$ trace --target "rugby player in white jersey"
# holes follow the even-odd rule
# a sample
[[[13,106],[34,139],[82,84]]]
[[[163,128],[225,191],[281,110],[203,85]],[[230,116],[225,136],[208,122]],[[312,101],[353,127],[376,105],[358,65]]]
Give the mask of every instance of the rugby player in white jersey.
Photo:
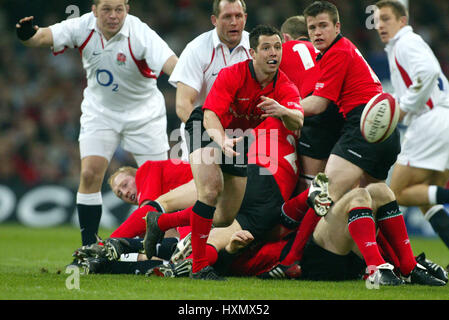
[[[66,48],[77,48],[80,52],[87,79],[87,86],[83,93],[81,124],[79,139],[81,162],[80,182],[76,199],[83,245],[87,245],[95,242],[102,211],[101,187],[109,162],[120,143],[124,149],[132,153],[138,165],[148,160],[166,160],[169,147],[166,129],[167,123],[164,97],[157,87],[157,77],[163,72],[170,76],[178,58],[165,42],[146,24],[133,15],[128,14],[129,9],[128,0],[93,0],[92,12],[46,27],[40,28],[33,24],[33,16],[22,18],[16,25],[17,35],[24,45],[31,47],[51,47],[55,55],[64,52]]]
[[[251,58],[249,52],[249,34],[244,30],[247,16],[245,0],[214,0],[211,21],[215,28],[200,35],[189,43],[180,55],[179,60],[169,79],[170,83],[177,87],[176,96],[176,112],[181,121],[182,153],[182,159],[188,161],[189,156],[185,142],[184,127],[194,107],[202,106],[220,70],[225,67]]]
[[[449,249],[449,216],[443,206],[449,203],[449,189],[445,188],[449,175],[449,83],[442,71],[438,61],[428,44],[408,25],[408,14],[406,8],[400,1],[379,1],[376,5],[379,9],[376,13],[378,23],[377,28],[381,41],[386,44],[385,50],[388,57],[392,85],[399,103],[404,124],[408,126],[402,144],[402,150],[399,155],[392,174],[391,185],[399,204],[405,206],[418,206]]]

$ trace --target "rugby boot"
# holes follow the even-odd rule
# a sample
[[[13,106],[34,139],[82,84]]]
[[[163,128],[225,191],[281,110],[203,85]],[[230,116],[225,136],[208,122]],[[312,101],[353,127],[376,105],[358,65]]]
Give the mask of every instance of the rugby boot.
[[[309,206],[314,209],[316,214],[321,217],[325,216],[328,212],[333,203],[328,192],[328,185],[329,181],[327,176],[323,173],[318,173],[315,177],[311,184],[309,189],[307,202]]]
[[[161,242],[163,238],[165,233],[159,227],[157,223],[158,219],[163,213],[157,212],[153,212],[149,211],[145,218],[146,222],[146,231],[143,243],[144,250],[147,257],[149,259],[156,255],[156,245]]]

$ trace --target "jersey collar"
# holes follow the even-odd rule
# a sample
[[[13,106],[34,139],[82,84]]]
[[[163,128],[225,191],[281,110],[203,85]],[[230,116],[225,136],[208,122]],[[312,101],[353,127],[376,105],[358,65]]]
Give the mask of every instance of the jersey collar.
[[[407,25],[407,26],[402,27],[395,35],[392,39],[390,39],[386,46],[385,50],[389,49],[388,48],[393,46],[399,39],[401,37],[407,33],[412,32],[413,32],[413,28],[411,26]]]
[[[339,33],[332,43],[330,45],[323,53],[319,53],[316,57],[316,61],[319,61],[328,50],[336,43],[341,39],[344,37]]]
[[[253,79],[257,82],[258,82],[255,72],[254,67],[253,61],[251,58],[248,62],[248,67],[251,75]],[[278,69],[275,74],[272,82],[273,84],[272,86],[274,90],[279,74],[279,69]]]

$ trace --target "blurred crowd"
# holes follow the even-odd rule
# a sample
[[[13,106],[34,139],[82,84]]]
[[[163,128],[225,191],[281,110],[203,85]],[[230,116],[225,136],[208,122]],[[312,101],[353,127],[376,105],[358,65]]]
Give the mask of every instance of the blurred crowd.
[[[16,37],[14,26],[19,18],[34,14],[37,25],[46,26],[61,21],[76,13],[73,6],[82,14],[90,12],[91,0],[66,0],[62,1],[38,0],[0,0],[0,184],[33,186],[40,183],[64,184],[74,189],[78,186],[80,160],[77,140],[79,131],[80,107],[83,89],[86,84],[78,50],[67,50],[63,55],[53,56],[49,49],[33,49],[24,47]],[[130,0],[130,13],[139,17],[164,38],[176,54],[180,55],[185,45],[196,36],[212,28],[210,18],[212,0]],[[381,79],[385,80],[388,76],[388,66],[382,45],[374,29],[367,28],[372,12],[369,8],[375,1],[351,1],[335,0],[341,15],[342,33],[355,43]],[[445,74],[449,75],[449,3],[445,0],[409,0],[410,22],[414,28],[430,45],[439,59]],[[289,0],[276,1],[258,0],[247,0],[248,16],[247,31],[259,23],[270,24],[279,27],[288,16],[300,14],[311,1]],[[157,80],[166,100],[168,119],[168,133],[180,125],[175,112],[175,89],[168,84],[166,75]],[[134,165],[133,159],[120,148],[115,155],[106,178],[117,167],[125,164]]]

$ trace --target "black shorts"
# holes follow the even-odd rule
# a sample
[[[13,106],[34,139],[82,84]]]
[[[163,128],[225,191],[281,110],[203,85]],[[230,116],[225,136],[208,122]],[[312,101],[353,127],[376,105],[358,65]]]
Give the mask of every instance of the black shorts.
[[[300,263],[302,270],[302,278],[307,280],[328,281],[339,281],[359,279],[362,277],[365,272],[366,266],[365,261],[352,252],[344,256],[333,253],[322,248],[315,243],[312,235],[305,247],[302,259]]]
[[[358,106],[348,113],[343,128],[342,135],[330,153],[339,156],[354,164],[376,179],[383,180],[387,178],[389,170],[396,161],[397,157],[401,150],[400,141],[400,134],[397,127],[388,139],[381,143],[368,143],[363,137],[360,130],[360,120],[364,106]]]
[[[254,164],[248,164],[248,175],[247,186],[241,207],[236,218],[242,229],[250,231],[256,239],[260,238],[280,222],[281,205],[285,203],[276,181],[271,173],[266,169]]]
[[[334,104],[332,102],[323,113],[312,116],[305,117],[303,129],[301,129],[301,133],[298,145],[298,154],[307,156],[316,159],[327,159],[329,156],[333,147],[340,137],[344,121],[343,115],[339,112],[339,108]]]
[[[186,123],[185,128],[186,140],[189,154],[200,148],[209,147],[218,148],[221,153],[221,149],[209,136],[203,125],[203,111],[201,107],[197,107],[192,112]],[[239,157],[231,158],[227,157],[222,152],[222,157],[220,165],[222,172],[227,173],[231,175],[243,177],[247,177],[247,153],[249,148],[249,144],[253,141],[249,137],[245,137],[241,142],[236,145],[234,149],[240,153]]]

